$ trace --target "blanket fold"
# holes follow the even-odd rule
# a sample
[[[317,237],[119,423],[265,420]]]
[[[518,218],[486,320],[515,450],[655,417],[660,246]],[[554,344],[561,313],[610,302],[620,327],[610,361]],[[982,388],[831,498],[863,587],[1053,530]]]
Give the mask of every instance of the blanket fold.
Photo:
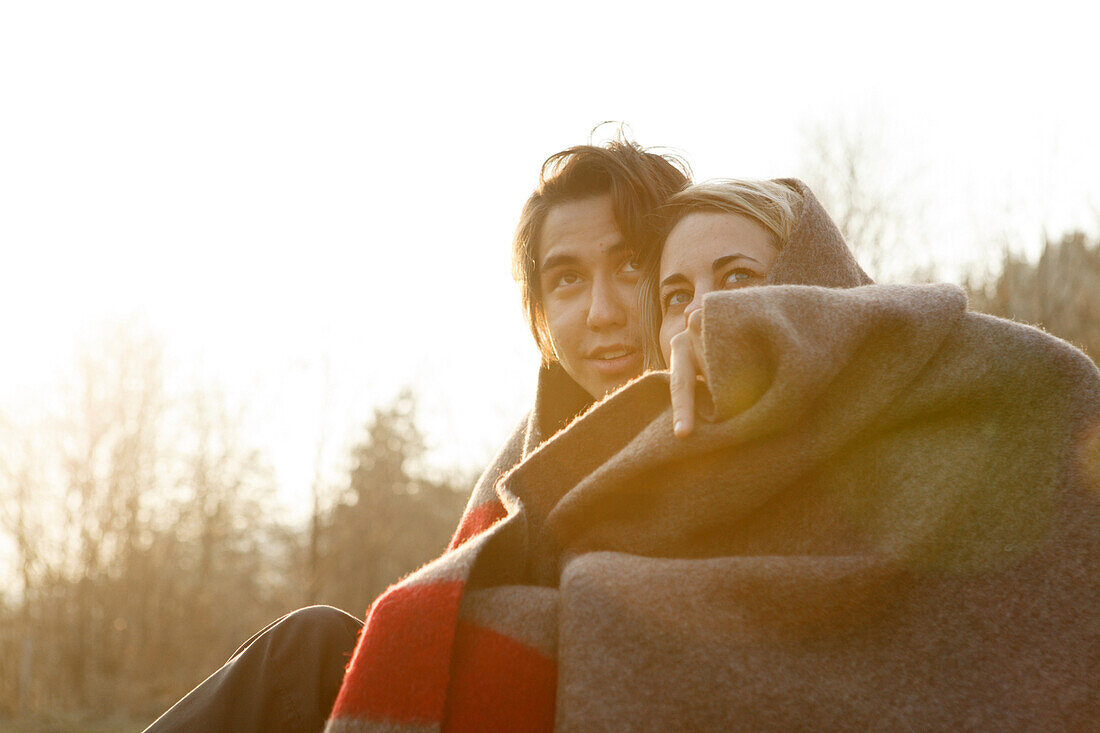
[[[1093,363],[1069,345],[1026,326],[967,312],[961,291],[949,286],[870,286],[838,291],[808,286],[780,286],[714,294],[704,304],[704,340],[714,412],[687,441],[672,436],[666,373],[647,374],[590,409],[495,481],[496,506],[445,555],[395,586],[374,604],[336,705],[328,730],[474,729],[498,720],[515,729],[605,730],[734,729],[989,729],[1084,728],[1097,717],[1100,579],[1094,569],[1100,548],[1100,377]],[[393,694],[416,705],[382,704]]]

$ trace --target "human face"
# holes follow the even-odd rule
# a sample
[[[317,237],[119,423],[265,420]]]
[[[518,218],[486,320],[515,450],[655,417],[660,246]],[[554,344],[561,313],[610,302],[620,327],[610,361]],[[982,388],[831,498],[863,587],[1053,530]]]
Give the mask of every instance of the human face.
[[[673,336],[686,329],[688,316],[701,307],[705,293],[761,285],[779,253],[767,231],[755,221],[739,215],[721,212],[703,211],[688,214],[676,224],[666,239],[660,262],[659,291],[662,318],[659,343],[666,362],[670,359],[670,342]]]
[[[598,399],[641,373],[643,362],[637,296],[640,273],[634,250],[624,241],[615,219],[610,196],[601,195],[559,204],[550,209],[542,226],[538,256],[541,299],[554,352],[565,371],[588,393]]]

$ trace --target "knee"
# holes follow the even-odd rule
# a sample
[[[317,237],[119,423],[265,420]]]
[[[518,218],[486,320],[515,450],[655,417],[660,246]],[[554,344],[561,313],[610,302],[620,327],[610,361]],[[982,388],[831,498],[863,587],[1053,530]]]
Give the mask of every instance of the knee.
[[[295,610],[286,616],[281,623],[285,623],[291,628],[306,630],[313,633],[332,634],[346,633],[349,629],[353,633],[357,633],[362,624],[360,620],[341,610],[327,605],[314,605]]]
[[[362,624],[358,619],[332,606],[316,605],[295,610],[284,617],[276,625],[278,637],[282,642],[279,646],[285,649],[292,648],[296,650],[307,649],[344,648],[353,646]]]

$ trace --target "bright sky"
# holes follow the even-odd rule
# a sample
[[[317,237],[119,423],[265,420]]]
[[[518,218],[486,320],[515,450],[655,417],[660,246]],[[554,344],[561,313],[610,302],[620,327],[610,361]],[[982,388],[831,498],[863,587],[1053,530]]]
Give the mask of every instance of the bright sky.
[[[507,258],[512,229],[544,157],[581,141],[599,120],[626,120],[639,143],[675,147],[689,159],[699,180],[716,176],[771,177],[798,174],[800,130],[834,120],[874,121],[891,153],[887,166],[919,170],[927,190],[930,249],[947,263],[982,259],[977,233],[1002,229],[1033,249],[1043,228],[1096,227],[1100,198],[1094,25],[1057,3],[912,4],[901,14],[888,3],[651,3],[435,3],[291,2],[35,2],[0,5],[0,408],[40,397],[69,366],[74,346],[112,319],[137,317],[164,338],[171,358],[251,405],[250,431],[276,468],[285,504],[304,507],[322,426],[329,439],[327,470],[334,481],[345,449],[371,410],[407,384],[417,390],[436,465],[483,466],[532,402],[537,357],[522,318]]]

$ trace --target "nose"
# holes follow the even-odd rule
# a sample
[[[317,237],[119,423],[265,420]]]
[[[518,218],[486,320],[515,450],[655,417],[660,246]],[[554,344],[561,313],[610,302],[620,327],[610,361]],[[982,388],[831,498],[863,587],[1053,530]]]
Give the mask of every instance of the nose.
[[[691,302],[684,309],[683,314],[685,329],[688,320],[693,312],[702,308],[704,297],[710,291],[703,283],[695,283],[694,291]]]
[[[586,324],[591,330],[598,331],[625,325],[627,313],[623,296],[613,282],[603,278],[598,278],[593,281]]]

